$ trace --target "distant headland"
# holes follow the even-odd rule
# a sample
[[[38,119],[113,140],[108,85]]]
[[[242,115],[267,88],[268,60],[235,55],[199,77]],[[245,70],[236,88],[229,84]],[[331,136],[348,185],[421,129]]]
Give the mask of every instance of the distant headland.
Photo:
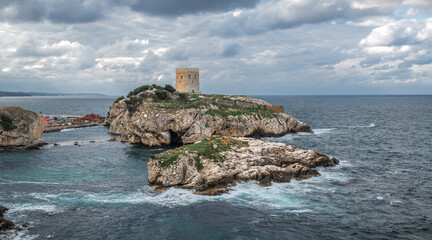
[[[14,92],[4,91],[0,91],[0,97],[11,97],[30,96],[107,96],[103,94],[93,93],[56,93],[36,92]]]

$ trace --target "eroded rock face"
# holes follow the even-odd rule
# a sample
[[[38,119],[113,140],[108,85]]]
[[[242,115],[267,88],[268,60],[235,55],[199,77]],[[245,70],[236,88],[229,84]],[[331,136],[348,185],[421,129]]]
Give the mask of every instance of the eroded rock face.
[[[171,158],[168,153],[166,160],[162,160],[158,155],[151,158],[148,163],[148,179],[150,184],[159,187],[179,187],[189,189],[195,189],[197,194],[217,195],[226,192],[229,185],[234,184],[239,181],[257,180],[261,186],[267,186],[274,182],[285,182],[295,179],[299,180],[320,175],[314,167],[325,166],[333,166],[338,163],[338,159],[331,159],[324,155],[312,150],[304,150],[289,146],[282,143],[267,142],[256,139],[239,137],[241,138],[229,138],[233,141],[240,141],[243,143],[232,147],[227,151],[218,153],[224,158],[212,159],[211,154],[203,153],[199,151],[194,151],[195,148],[191,145],[186,152],[177,153],[178,159]],[[213,143],[207,143],[215,145],[215,149],[223,147]],[[174,152],[180,150],[169,150]],[[219,142],[229,142],[229,140]]]
[[[35,113],[31,111],[23,109],[19,107],[0,107],[0,146],[4,147],[7,146],[25,146],[33,144],[41,138],[44,130],[44,126],[43,119]]]
[[[128,141],[132,143],[139,143],[149,146],[157,146],[173,144],[191,144],[213,135],[230,136],[252,136],[256,137],[273,136],[281,136],[288,133],[305,132],[311,132],[308,125],[299,121],[290,115],[284,112],[282,107],[272,106],[265,101],[248,97],[236,96],[225,96],[217,98],[212,95],[195,95],[196,100],[189,100],[185,105],[177,99],[167,103],[159,103],[155,101],[147,101],[145,97],[140,98],[140,104],[134,112],[128,110],[127,99],[122,100],[114,104],[111,108],[106,122],[110,125],[109,133],[119,135],[118,141]],[[170,96],[175,98],[175,94]]]

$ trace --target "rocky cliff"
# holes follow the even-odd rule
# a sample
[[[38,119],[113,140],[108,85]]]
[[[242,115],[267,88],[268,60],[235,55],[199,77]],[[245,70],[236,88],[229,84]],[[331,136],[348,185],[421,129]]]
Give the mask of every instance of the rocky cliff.
[[[110,125],[109,133],[119,135],[118,140],[139,143],[149,146],[157,146],[173,144],[190,144],[214,135],[229,136],[252,136],[256,137],[271,136],[281,136],[288,133],[305,132],[311,131],[308,125],[301,122],[284,112],[283,107],[271,105],[265,101],[243,96],[207,95],[192,95],[180,93],[173,93],[160,89],[149,87],[142,91],[138,90],[132,91],[126,99],[119,98],[110,109],[106,123]]]
[[[25,146],[37,144],[41,143],[40,139],[42,136],[44,130],[44,126],[43,119],[35,113],[28,110],[23,109],[19,107],[0,107],[0,146],[4,147],[7,146]]]
[[[333,159],[312,150],[303,150],[280,143],[263,141],[251,138],[211,137],[191,145],[187,145],[161,153],[150,158],[148,165],[148,179],[150,184],[161,188],[172,187],[177,187],[189,189],[195,189],[198,194],[218,195],[227,191],[227,187],[239,181],[257,180],[263,186],[267,186],[273,182],[285,182],[295,179],[299,180],[320,175],[314,167],[325,166],[333,166],[338,163],[338,159]]]

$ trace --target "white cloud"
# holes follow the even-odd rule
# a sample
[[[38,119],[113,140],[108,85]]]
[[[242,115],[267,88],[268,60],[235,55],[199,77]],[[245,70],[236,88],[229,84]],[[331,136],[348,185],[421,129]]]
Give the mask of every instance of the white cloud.
[[[338,71],[344,71],[362,75],[371,79],[373,83],[386,82],[390,82],[398,84],[402,84],[421,82],[430,82],[432,57],[431,40],[432,32],[432,18],[422,20],[409,20],[405,19],[399,20],[394,20],[382,26],[373,29],[368,36],[364,38],[359,42],[359,46],[365,55],[361,57],[346,59],[332,66]]]
[[[395,9],[395,4],[390,2],[386,3],[367,4],[357,1],[352,2],[344,0],[335,0],[331,1],[323,0],[318,1],[310,0],[295,1],[287,0],[270,0],[266,1],[261,1],[256,8],[205,16],[200,16],[197,20],[196,16],[189,16],[184,18],[189,21],[187,34],[205,33],[211,35],[230,37],[246,34],[256,34],[279,29],[286,29],[291,28],[305,24],[328,22],[335,20],[349,21],[355,19],[360,19],[367,16],[378,16],[391,13]],[[184,28],[178,28],[183,32]]]
[[[12,91],[31,86],[48,91],[51,86],[57,86],[58,91],[100,91],[104,93],[123,94],[140,85],[156,82],[173,84],[175,67],[197,67],[201,69],[203,92],[228,92],[238,94],[258,93],[299,94],[314,88],[319,94],[326,85],[335,92],[343,85],[348,89],[356,84],[373,85],[385,83],[404,84],[419,84],[431,81],[431,59],[432,19],[424,19],[432,1],[376,0],[264,0],[251,3],[245,0],[242,5],[232,5],[231,1],[200,3],[200,8],[182,13],[172,7],[150,1],[142,1],[139,9],[133,9],[123,3],[109,1],[101,4],[93,0],[73,0],[69,5],[71,14],[77,8],[79,15],[63,14],[66,10],[52,0],[36,0],[35,4],[23,5],[14,0],[0,8],[0,21],[7,21],[0,24],[0,82],[3,89]],[[34,15],[22,16],[17,13],[28,10]],[[153,12],[146,8],[149,3],[160,12]],[[9,15],[1,15],[9,10]]]

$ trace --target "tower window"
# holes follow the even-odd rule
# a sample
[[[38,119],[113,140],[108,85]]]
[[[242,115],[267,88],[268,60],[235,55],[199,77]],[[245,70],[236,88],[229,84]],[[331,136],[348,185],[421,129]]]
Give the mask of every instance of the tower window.
[[[191,75],[189,75],[189,80],[191,77]]]
[[[184,76],[181,76],[181,80],[183,77]]]

